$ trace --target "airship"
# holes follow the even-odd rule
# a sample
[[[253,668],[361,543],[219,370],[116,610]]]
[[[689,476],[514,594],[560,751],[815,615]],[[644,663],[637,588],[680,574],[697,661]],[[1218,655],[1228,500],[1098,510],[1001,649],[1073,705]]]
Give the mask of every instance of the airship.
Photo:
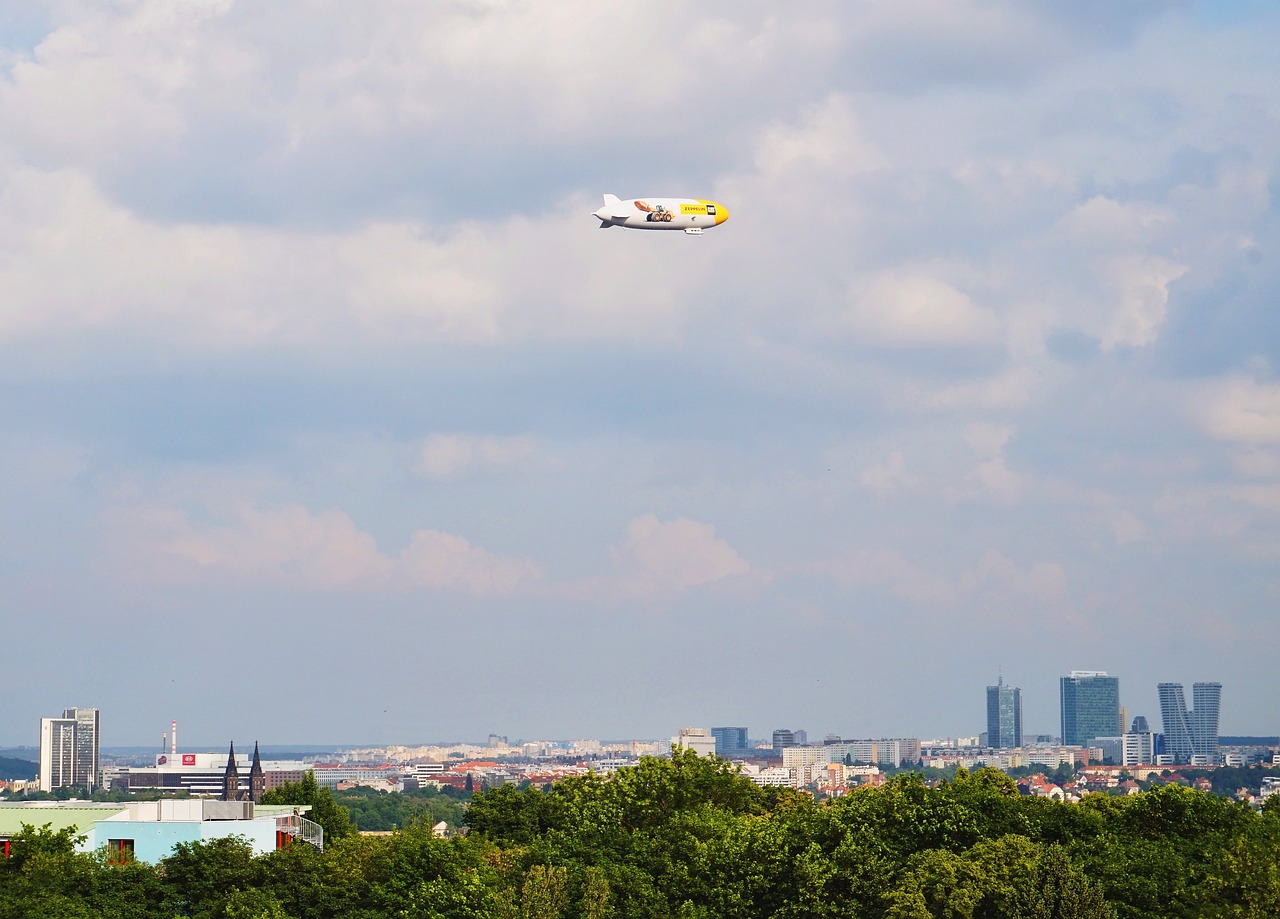
[[[689,235],[701,235],[705,228],[717,226],[729,218],[727,209],[713,201],[702,199],[655,197],[630,199],[622,199],[610,194],[604,194],[604,205],[592,214],[601,221],[600,228],[619,227],[654,230],[680,230]]]

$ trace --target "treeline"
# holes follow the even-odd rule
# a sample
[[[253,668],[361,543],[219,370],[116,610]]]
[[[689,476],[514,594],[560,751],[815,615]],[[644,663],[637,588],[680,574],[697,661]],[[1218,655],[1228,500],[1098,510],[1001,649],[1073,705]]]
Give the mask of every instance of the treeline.
[[[895,776],[885,785],[822,803],[790,790],[758,788],[721,763],[682,753],[671,760],[646,760],[609,778],[590,776],[562,781],[545,791],[505,786],[476,796],[466,815],[469,834],[436,840],[426,818],[386,836],[337,835],[321,854],[301,845],[257,858],[235,840],[183,846],[160,865],[109,865],[105,854],[76,855],[67,834],[26,830],[0,868],[0,917],[119,918],[188,916],[200,919],[367,919],[425,917],[517,919],[695,919],[699,917],[905,919],[1250,919],[1280,915],[1280,808],[1258,812],[1223,798],[1175,786],[1126,797],[1090,796],[1077,805],[1019,796],[1010,778],[991,770],[963,773],[933,789],[918,776]]]
[[[38,771],[38,763],[18,758],[0,756],[0,779],[7,780],[30,780],[35,779]]]
[[[348,811],[350,820],[360,831],[391,831],[424,822],[432,825],[443,821],[451,831],[462,825],[465,813],[465,801],[470,798],[470,794],[449,788],[440,790],[428,788],[403,792],[382,792],[365,788],[356,788],[336,793],[336,801]]]

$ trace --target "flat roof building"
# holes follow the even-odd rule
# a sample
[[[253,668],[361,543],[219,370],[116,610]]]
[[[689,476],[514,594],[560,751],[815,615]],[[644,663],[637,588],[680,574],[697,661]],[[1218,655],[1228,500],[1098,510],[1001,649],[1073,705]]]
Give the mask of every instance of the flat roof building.
[[[100,786],[100,714],[97,708],[70,708],[65,710],[61,718],[42,718],[40,724],[39,763],[39,782],[41,791],[48,792],[56,788],[83,786],[90,791]]]
[[[1085,746],[1096,737],[1119,737],[1123,731],[1120,714],[1118,679],[1100,671],[1073,671],[1060,679],[1060,692],[1062,744],[1069,746]]]
[[[987,687],[987,744],[996,749],[1014,749],[1022,746],[1022,726],[1021,693],[1020,688],[1005,685],[1001,676],[996,685]]]

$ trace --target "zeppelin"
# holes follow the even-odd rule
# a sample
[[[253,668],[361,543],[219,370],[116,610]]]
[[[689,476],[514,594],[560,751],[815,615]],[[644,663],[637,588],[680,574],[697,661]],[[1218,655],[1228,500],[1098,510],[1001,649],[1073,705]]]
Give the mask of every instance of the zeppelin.
[[[706,228],[718,226],[730,217],[727,209],[713,201],[701,199],[675,198],[656,198],[620,199],[614,195],[604,194],[604,205],[592,214],[600,221],[600,228],[618,227],[654,230],[680,230],[689,235],[701,235]]]

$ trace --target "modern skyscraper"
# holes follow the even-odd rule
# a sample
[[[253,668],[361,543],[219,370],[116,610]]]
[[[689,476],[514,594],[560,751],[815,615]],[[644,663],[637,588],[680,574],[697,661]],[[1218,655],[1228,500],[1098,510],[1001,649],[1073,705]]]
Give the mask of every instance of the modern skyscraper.
[[[1004,685],[1001,676],[996,686],[987,686],[987,723],[988,745],[997,749],[1008,749],[1022,746],[1022,720],[1020,688]]]
[[[1182,683],[1159,683],[1158,688],[1164,736],[1164,750],[1178,763],[1190,763],[1192,756],[1205,756],[1215,760],[1217,754],[1221,683],[1193,683],[1193,710],[1187,710]]]
[[[1198,682],[1193,684],[1193,710],[1191,714],[1193,754],[1210,757],[1215,760],[1218,752],[1218,738],[1221,692],[1221,682]]]
[[[100,717],[98,708],[73,708],[64,710],[62,718],[42,718],[40,726],[39,781],[42,792],[61,787],[83,786],[91,791],[99,785]]]
[[[746,727],[712,727],[710,731],[715,740],[715,752],[717,756],[727,759],[746,756],[749,751],[748,731]]]
[[[1062,742],[1067,745],[1085,745],[1094,738],[1119,736],[1122,731],[1119,700],[1118,679],[1100,671],[1073,671],[1060,679],[1061,721]]]

